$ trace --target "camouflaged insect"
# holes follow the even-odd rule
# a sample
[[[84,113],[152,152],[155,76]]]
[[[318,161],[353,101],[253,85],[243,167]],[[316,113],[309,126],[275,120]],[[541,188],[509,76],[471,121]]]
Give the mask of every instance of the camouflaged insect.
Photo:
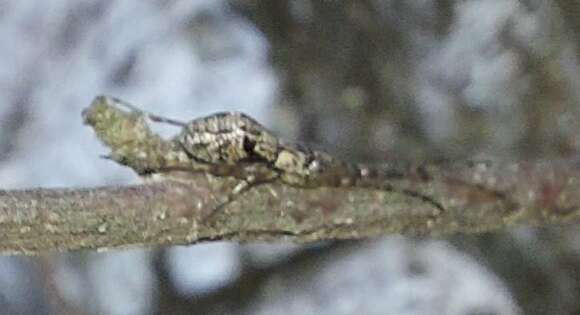
[[[414,168],[404,164],[386,164],[375,166],[347,163],[325,152],[313,150],[301,145],[287,142],[279,138],[251,117],[239,112],[222,112],[188,122],[176,139],[194,161],[216,165],[247,167],[254,164],[265,166],[258,172],[243,172],[241,177],[237,172],[228,173],[220,170],[218,176],[232,176],[247,180],[244,190],[251,187],[253,183],[267,182],[275,180],[288,185],[309,188],[325,186],[330,187],[360,187],[399,192],[428,202],[441,210],[441,206],[429,197],[420,194],[410,189],[412,180],[429,181],[429,175],[420,167]],[[231,166],[225,169],[232,170]]]
[[[183,129],[173,140],[188,156],[192,163],[192,171],[198,171],[200,165],[205,165],[204,171],[216,176],[234,177],[241,180],[224,204],[229,203],[237,195],[259,184],[277,181],[287,185],[306,188],[329,187],[356,187],[398,192],[414,198],[418,198],[431,204],[442,213],[443,207],[431,198],[413,190],[413,185],[418,181],[430,181],[430,176],[422,166],[412,167],[410,165],[393,163],[378,165],[357,164],[345,162],[325,152],[310,149],[304,146],[282,140],[251,117],[239,112],[223,112],[192,120],[186,123],[144,112],[120,100],[106,96],[108,102],[112,102],[142,113],[154,121],[178,126]],[[155,172],[164,173],[163,168]]]

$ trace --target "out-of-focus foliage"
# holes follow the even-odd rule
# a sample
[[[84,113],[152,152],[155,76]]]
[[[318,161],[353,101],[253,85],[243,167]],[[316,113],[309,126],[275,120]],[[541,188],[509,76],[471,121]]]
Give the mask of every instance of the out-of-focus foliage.
[[[577,120],[579,103],[580,9],[573,1],[508,0],[264,1],[252,0],[138,1],[59,0],[55,1],[5,1],[0,4],[0,159],[0,184],[2,188],[117,184],[135,181],[135,176],[97,157],[104,151],[81,124],[80,112],[96,94],[114,94],[155,113],[183,119],[221,110],[238,110],[250,113],[279,133],[317,145],[351,160],[379,161],[389,158],[456,158],[492,155],[518,159],[553,158],[575,154],[580,144]],[[460,235],[449,242],[396,239],[303,246],[287,244],[214,244],[166,250],[76,254],[26,259],[0,258],[0,309],[19,314],[516,314],[571,314],[580,312],[579,241],[572,227],[545,231],[524,228],[517,231],[467,238]]]

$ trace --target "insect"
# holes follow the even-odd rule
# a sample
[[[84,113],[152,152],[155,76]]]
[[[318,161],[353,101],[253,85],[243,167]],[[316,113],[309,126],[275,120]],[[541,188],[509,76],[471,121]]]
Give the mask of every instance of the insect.
[[[192,161],[210,166],[206,171],[213,175],[234,177],[240,180],[226,200],[210,213],[211,217],[221,208],[249,189],[258,185],[275,181],[292,186],[306,188],[329,187],[357,187],[397,192],[429,203],[442,213],[443,207],[430,197],[413,190],[410,186],[416,181],[430,181],[430,176],[422,166],[415,167],[402,163],[392,163],[375,166],[363,164],[348,163],[325,152],[310,149],[304,146],[286,141],[276,136],[269,130],[248,115],[238,112],[222,112],[185,122],[171,119],[144,112],[117,99],[112,100],[135,111],[142,112],[153,121],[177,126],[181,128],[180,133],[173,139],[187,154]]]

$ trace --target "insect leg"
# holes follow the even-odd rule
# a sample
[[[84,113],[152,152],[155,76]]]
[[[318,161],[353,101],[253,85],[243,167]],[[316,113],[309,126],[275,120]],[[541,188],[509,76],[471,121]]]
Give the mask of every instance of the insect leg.
[[[431,197],[413,190],[404,188],[399,188],[394,186],[390,184],[383,184],[381,188],[382,190],[394,192],[398,193],[414,198],[422,200],[422,201],[432,205],[432,206],[438,210],[432,216],[434,221],[435,220],[445,213],[445,209],[443,205]]]
[[[264,184],[270,183],[276,180],[280,176],[277,173],[276,176],[270,178],[264,179],[259,178],[255,176],[249,176],[238,183],[227,196],[225,200],[220,203],[215,207],[206,215],[202,219],[203,222],[212,222],[217,214],[219,214],[223,208],[232,202],[238,197],[249,190],[258,186]]]

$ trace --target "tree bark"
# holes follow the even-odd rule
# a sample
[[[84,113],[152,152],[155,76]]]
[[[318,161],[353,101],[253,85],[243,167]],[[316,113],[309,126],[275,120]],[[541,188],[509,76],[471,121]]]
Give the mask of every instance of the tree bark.
[[[164,140],[151,132],[142,113],[120,109],[98,99],[84,113],[85,121],[93,127],[98,137],[111,148],[110,158],[154,179],[137,186],[79,189],[40,189],[0,191],[0,252],[8,254],[34,254],[51,251],[65,251],[81,249],[103,250],[114,247],[189,244],[210,240],[263,241],[289,240],[304,242],[333,239],[365,238],[393,234],[438,236],[454,233],[479,233],[523,224],[539,226],[575,223],[580,217],[580,166],[579,160],[523,162],[516,163],[500,162],[430,164],[426,169],[429,175],[428,180],[410,182],[408,189],[428,197],[431,201],[408,194],[363,188],[303,188],[274,183],[260,185],[242,194],[221,208],[239,180],[228,177],[215,177],[200,171],[183,171],[185,163],[170,140]],[[169,175],[158,176],[153,170],[167,165],[178,167],[183,170]]]

